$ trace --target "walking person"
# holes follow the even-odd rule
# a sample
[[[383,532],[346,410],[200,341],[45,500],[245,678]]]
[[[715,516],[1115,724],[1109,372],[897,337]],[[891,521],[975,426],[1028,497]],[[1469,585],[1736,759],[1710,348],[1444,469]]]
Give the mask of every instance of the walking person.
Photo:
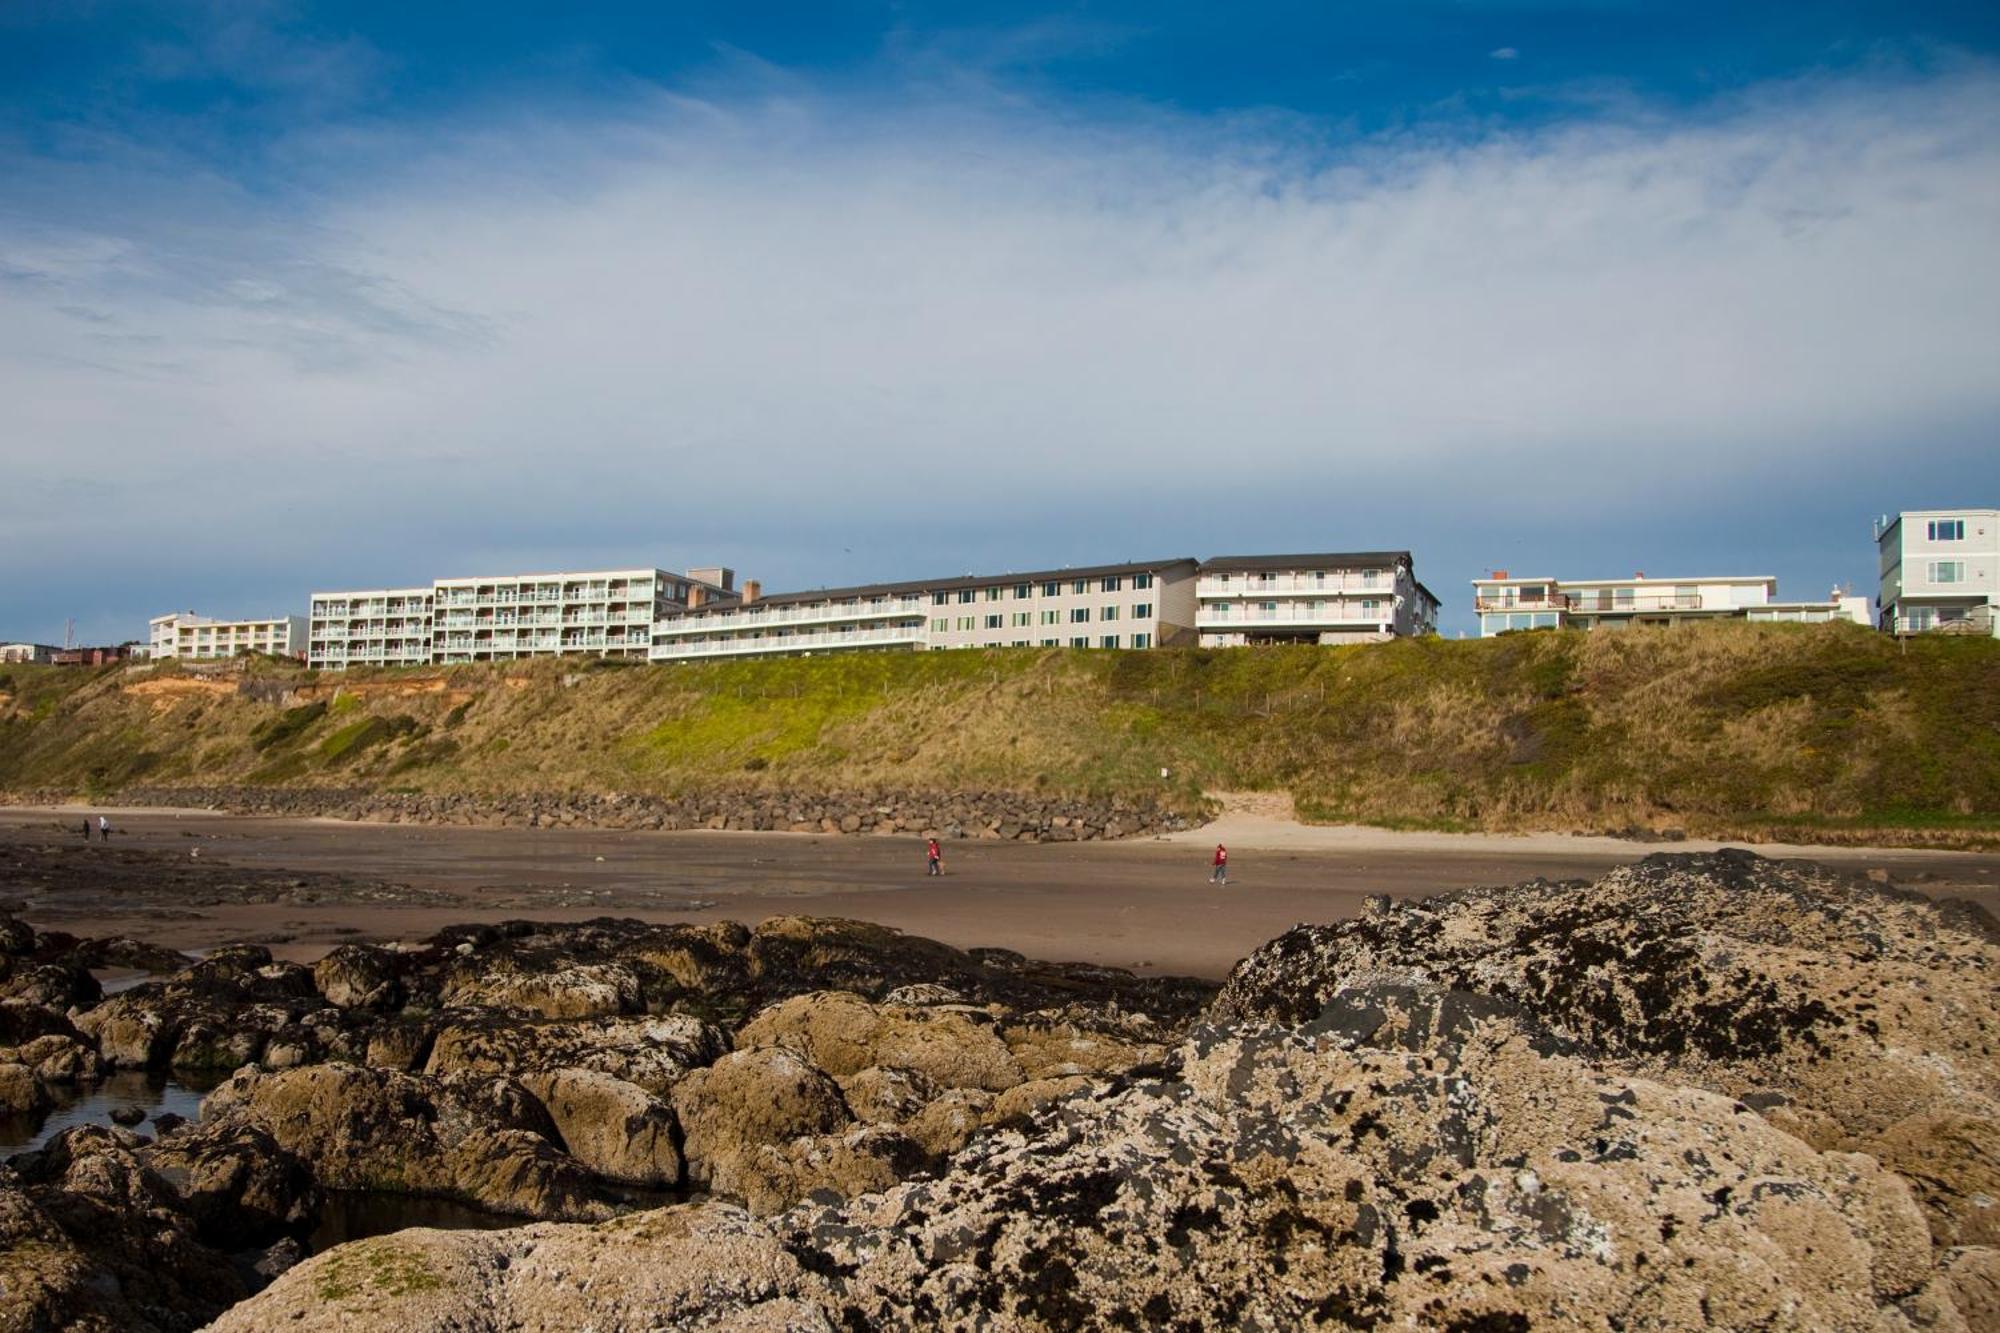
[[[941,876],[941,848],[938,841],[934,836],[927,840],[926,854],[927,858],[927,876]]]
[[[1218,842],[1213,856],[1212,863],[1211,883],[1227,884],[1227,853],[1224,845]]]
[[[87,815],[82,822],[82,832],[84,841],[89,842],[91,838],[91,825]]]
[[[101,841],[108,843],[110,834],[110,829],[107,817],[100,815],[98,819],[98,828]]]

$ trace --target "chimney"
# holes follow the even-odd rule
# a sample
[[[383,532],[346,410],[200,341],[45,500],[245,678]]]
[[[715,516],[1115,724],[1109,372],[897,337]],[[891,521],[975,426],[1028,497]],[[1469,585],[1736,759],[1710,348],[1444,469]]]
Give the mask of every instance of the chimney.
[[[747,604],[757,601],[761,595],[761,580],[751,579],[744,579],[742,586],[741,601]]]
[[[1497,580],[1506,580],[1509,576],[1509,572],[1504,569],[1496,569],[1491,572],[1492,579]]]

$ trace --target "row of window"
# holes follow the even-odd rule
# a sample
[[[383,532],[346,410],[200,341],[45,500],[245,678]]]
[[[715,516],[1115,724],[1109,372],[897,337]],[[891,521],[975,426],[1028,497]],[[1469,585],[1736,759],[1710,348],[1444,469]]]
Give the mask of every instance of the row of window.
[[[956,592],[935,592],[932,597],[933,605],[970,604],[976,601],[1000,601],[1007,591],[1006,586],[993,586],[982,589],[963,589]],[[1094,580],[1097,591],[1107,593],[1122,592],[1127,585],[1127,576],[1107,576]],[[1050,597],[1064,595],[1065,580],[1043,581],[1039,586],[1039,595]],[[1014,600],[1027,600],[1036,595],[1037,585],[1023,582],[1011,586]],[[1153,586],[1154,576],[1148,572],[1129,576],[1130,587],[1135,590],[1147,590]],[[1082,595],[1091,592],[1092,579],[1073,579],[1066,581],[1070,595]]]
[[[1010,614],[989,613],[982,616],[939,617],[931,621],[932,632],[971,631],[975,629],[996,630],[1009,626],[1019,628],[1028,627],[1032,613],[1018,612]],[[1066,615],[1061,610],[1042,610],[1039,624],[1047,626],[1061,623],[1086,624],[1093,620],[1090,607],[1071,608]],[[1097,609],[1096,620],[1106,622],[1119,620],[1123,613],[1117,605],[1104,605]],[[1140,603],[1131,608],[1131,619],[1142,620],[1151,618],[1153,610],[1151,603]]]

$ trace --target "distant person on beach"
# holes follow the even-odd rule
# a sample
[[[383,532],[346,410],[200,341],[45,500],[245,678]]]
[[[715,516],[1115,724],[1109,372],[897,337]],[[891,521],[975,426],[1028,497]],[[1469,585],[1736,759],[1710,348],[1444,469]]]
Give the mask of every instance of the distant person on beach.
[[[98,819],[98,826],[100,838],[103,841],[108,842],[110,834],[110,828],[107,817],[100,815]]]
[[[1227,853],[1224,844],[1218,843],[1213,856],[1211,882],[1227,885]]]
[[[82,829],[83,837],[86,842],[90,841],[91,833],[91,825],[87,816],[82,822]]]
[[[942,875],[941,866],[941,848],[937,839],[933,837],[927,840],[927,876],[938,876]]]

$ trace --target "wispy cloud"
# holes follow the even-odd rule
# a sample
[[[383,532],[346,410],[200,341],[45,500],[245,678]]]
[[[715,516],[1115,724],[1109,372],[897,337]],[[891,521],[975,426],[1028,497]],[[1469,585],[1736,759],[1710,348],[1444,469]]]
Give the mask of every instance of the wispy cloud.
[[[2000,421],[2000,273],[1989,260],[2000,219],[2000,78],[1977,67],[1943,80],[1787,84],[1694,118],[1614,117],[1530,134],[1419,129],[1336,146],[1284,126],[1141,114],[1084,120],[1011,102],[862,109],[794,87],[745,101],[650,94],[584,117],[480,116],[410,134],[342,123],[287,146],[308,189],[272,197],[135,152],[102,160],[81,189],[69,166],[20,153],[0,165],[17,206],[0,211],[0,397],[12,405],[0,502],[0,561],[33,580],[61,563],[48,542],[75,518],[47,498],[90,494],[93,519],[150,559],[153,577],[195,581],[256,550],[272,587],[415,577],[491,563],[728,559],[786,583],[1034,557],[1085,558],[1285,540],[1392,540],[1457,552],[1577,511],[1612,520],[1874,465],[1883,450]],[[179,498],[226,499],[228,520],[191,532]],[[864,549],[845,569],[814,559],[830,543]]]
[[[1510,61],[1518,59],[1520,52],[1512,46],[1503,46],[1489,52],[1489,58],[1501,61]]]

